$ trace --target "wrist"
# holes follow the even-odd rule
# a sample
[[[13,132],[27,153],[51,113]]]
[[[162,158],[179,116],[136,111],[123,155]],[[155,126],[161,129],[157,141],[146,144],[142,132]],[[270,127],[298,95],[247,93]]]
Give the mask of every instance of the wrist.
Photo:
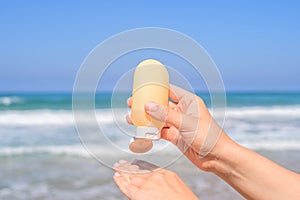
[[[234,141],[230,139],[228,135],[222,130],[220,134],[219,138],[217,142],[211,151],[203,158],[201,158],[202,162],[201,167],[204,171],[212,172],[216,174],[217,174],[221,171],[224,170],[224,164],[228,158],[231,154],[230,152],[234,152],[234,150],[237,146],[237,145]]]

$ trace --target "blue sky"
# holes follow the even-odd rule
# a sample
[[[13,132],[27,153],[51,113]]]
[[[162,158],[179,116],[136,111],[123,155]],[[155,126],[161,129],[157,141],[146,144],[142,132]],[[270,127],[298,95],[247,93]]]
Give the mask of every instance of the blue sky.
[[[217,65],[223,77],[226,89],[243,91],[248,90],[300,90],[300,9],[299,1],[185,1],[181,3],[174,3],[175,1],[55,1],[27,1],[1,0],[0,5],[0,92],[12,92],[71,91],[77,71],[83,60],[96,45],[110,36],[129,29],[150,26],[169,28],[179,31],[192,37],[206,49]]]

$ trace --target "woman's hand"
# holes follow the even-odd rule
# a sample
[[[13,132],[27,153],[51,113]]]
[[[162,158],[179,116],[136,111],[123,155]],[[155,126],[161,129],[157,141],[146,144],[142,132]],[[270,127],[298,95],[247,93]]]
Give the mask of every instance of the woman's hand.
[[[165,122],[165,126],[161,131],[161,137],[173,143],[197,166],[203,170],[208,171],[210,170],[210,160],[216,159],[223,145],[220,144],[216,145],[220,137],[225,142],[226,135],[213,119],[201,98],[185,90],[170,84],[169,98],[173,101],[169,101],[169,106],[165,106],[157,104],[154,102],[148,102],[145,106],[145,111],[154,119]],[[127,102],[129,107],[131,107],[131,98],[129,98]],[[132,123],[130,116],[126,117],[128,123]]]
[[[170,86],[170,97],[175,103],[171,102],[167,107],[150,102],[145,107],[146,112],[152,117],[158,120],[166,122],[164,127],[161,132],[162,137],[176,144],[193,163],[201,169],[207,171],[211,171],[228,183],[247,199],[258,199],[262,200],[275,199],[300,199],[300,175],[284,168],[258,154],[239,145],[230,139],[215,122],[201,99],[195,95],[175,86]],[[130,117],[127,117],[127,122],[131,122]],[[172,181],[171,175],[166,175]],[[129,99],[128,104],[131,104]]]
[[[186,199],[189,200],[198,199],[188,187],[178,176],[176,173],[163,169],[157,167],[156,169],[152,167],[154,165],[144,161],[136,160],[131,163],[123,161],[114,165],[114,169],[116,172],[114,176],[114,180],[117,185],[120,189],[129,199],[134,200],[147,199],[151,200],[156,199],[158,200],[163,199],[182,200]]]

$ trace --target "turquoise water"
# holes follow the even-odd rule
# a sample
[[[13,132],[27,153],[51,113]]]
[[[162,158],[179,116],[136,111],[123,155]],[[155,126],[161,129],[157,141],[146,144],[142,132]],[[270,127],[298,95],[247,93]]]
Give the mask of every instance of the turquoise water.
[[[64,93],[62,94],[0,94],[0,111],[9,110],[34,110],[39,109],[62,110],[72,110],[72,94],[68,93]],[[227,101],[227,106],[232,107],[263,106],[261,107],[280,106],[300,105],[300,93],[275,93],[268,92],[270,93],[245,93],[237,92],[235,93],[226,93]],[[111,108],[112,93],[102,93],[95,95],[95,105],[96,109],[103,108]],[[116,103],[119,107],[126,107],[126,99],[132,94],[128,93],[119,94],[113,97]],[[206,103],[209,108],[210,105],[210,95],[206,93],[197,93]]]

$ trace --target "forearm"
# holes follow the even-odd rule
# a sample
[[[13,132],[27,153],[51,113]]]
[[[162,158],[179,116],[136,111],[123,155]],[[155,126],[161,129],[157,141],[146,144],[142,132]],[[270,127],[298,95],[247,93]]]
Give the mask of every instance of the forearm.
[[[245,197],[248,199],[259,199],[263,200],[276,199],[300,199],[300,175],[290,171],[280,166],[258,154],[239,145],[234,142],[223,133],[216,147],[215,154],[217,157],[211,161],[211,167],[210,171],[214,173],[220,177],[234,188]]]

